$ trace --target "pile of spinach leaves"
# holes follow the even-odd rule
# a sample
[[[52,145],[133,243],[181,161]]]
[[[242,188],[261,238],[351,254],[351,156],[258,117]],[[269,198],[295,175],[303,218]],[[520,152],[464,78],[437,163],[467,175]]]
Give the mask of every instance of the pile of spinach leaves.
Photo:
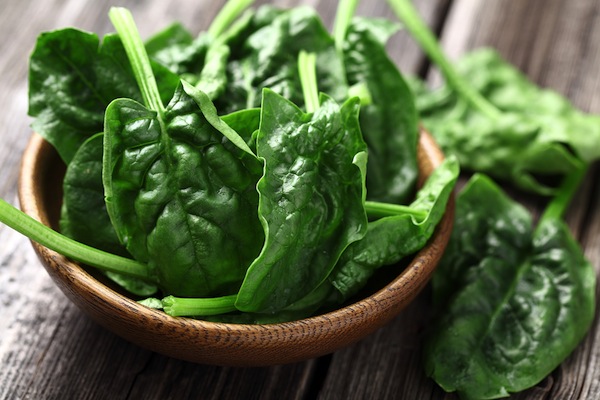
[[[379,268],[396,264],[425,246],[441,219],[459,173],[458,160],[449,156],[420,189],[416,187],[417,168],[418,116],[412,93],[402,74],[386,54],[385,43],[398,26],[387,21],[353,17],[356,1],[340,1],[334,34],[329,34],[315,10],[306,7],[283,9],[266,6],[246,11],[251,0],[229,0],[207,31],[195,37],[179,24],[172,25],[143,42],[128,10],[114,7],[108,14],[117,32],[103,38],[71,28],[41,34],[30,60],[30,115],[34,117],[33,129],[54,146],[67,166],[59,235],[0,201],[2,221],[42,244],[76,260],[95,267],[150,307],[160,308],[170,315],[249,323],[288,321],[338,306],[357,294]]]
[[[435,316],[424,346],[424,362],[426,371],[445,391],[456,392],[464,399],[488,399],[504,397],[535,385],[555,369],[573,350],[584,337],[594,320],[596,274],[562,218],[582,180],[588,165],[600,157],[600,117],[581,113],[558,94],[540,89],[491,50],[479,50],[467,55],[455,66],[446,59],[436,39],[408,0],[388,0],[398,17],[440,69],[445,79],[444,87],[429,90],[424,83],[415,79],[412,83],[423,124],[430,129],[447,154],[455,154],[464,167],[476,171],[457,198],[454,230],[447,249],[432,279]],[[522,206],[512,200],[484,173],[505,180],[522,189],[552,197],[537,224]],[[561,181],[560,185],[548,185],[548,177]]]
[[[39,36],[30,63],[30,111],[34,129],[55,147],[67,166],[59,235],[0,200],[0,220],[34,240],[73,259],[96,267],[147,305],[175,316],[190,316],[225,322],[266,323],[299,319],[338,305],[356,295],[379,268],[395,264],[424,247],[441,219],[459,173],[458,162],[477,173],[458,196],[454,234],[433,281],[436,318],[425,346],[426,371],[445,389],[469,398],[494,398],[535,385],[563,361],[584,336],[594,316],[595,273],[561,218],[590,163],[599,158],[600,128],[598,117],[582,114],[557,94],[540,90],[490,50],[473,53],[455,67],[446,60],[437,43],[408,0],[388,0],[400,19],[440,68],[447,84],[434,92],[417,79],[407,82],[387,55],[384,43],[399,27],[389,21],[353,17],[356,0],[341,0],[333,34],[328,33],[316,12],[309,8],[278,9],[269,5],[245,12],[252,0],[230,0],[207,31],[195,37],[179,24],[172,25],[143,43],[128,11],[114,8],[109,15],[118,33],[103,37],[69,28]],[[416,189],[418,121],[430,129],[449,156],[420,189]],[[553,197],[536,227],[524,208],[509,199],[484,172],[524,189]],[[549,185],[544,176],[562,177],[562,185]]]

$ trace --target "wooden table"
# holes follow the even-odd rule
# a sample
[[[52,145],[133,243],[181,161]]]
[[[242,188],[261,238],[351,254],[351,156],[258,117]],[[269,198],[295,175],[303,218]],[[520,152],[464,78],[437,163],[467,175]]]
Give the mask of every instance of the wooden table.
[[[418,300],[390,324],[357,344],[328,356],[292,365],[245,369],[198,365],[165,357],[132,345],[97,325],[71,304],[54,285],[36,259],[28,240],[4,226],[0,227],[0,397],[4,399],[174,399],[194,398],[230,399],[368,399],[451,399],[424,375],[420,362],[420,341],[428,316],[429,290],[425,291]],[[480,45],[493,46],[538,84],[560,92],[585,111],[600,113],[600,3],[596,0],[418,0],[419,9],[441,37],[446,50],[452,58]],[[20,157],[31,133],[27,113],[27,61],[36,37],[42,31],[72,26],[104,34],[112,29],[106,13],[113,0],[0,0],[0,196],[15,204]],[[600,338],[597,320],[586,339],[564,363],[536,387],[513,397],[521,399],[600,399],[600,347],[595,344]],[[119,4],[131,8],[144,37],[178,19],[194,33],[206,28],[223,1],[203,0],[123,0]],[[600,181],[596,165],[590,171],[567,216],[569,224],[596,269],[600,269]],[[389,47],[391,55],[404,72],[431,76],[428,62],[406,33],[393,37]],[[330,27],[336,7],[335,2],[322,0],[280,0],[273,3],[288,7],[304,2],[317,8]],[[360,15],[393,17],[385,2],[380,0],[364,0],[357,11]],[[544,205],[537,199],[526,198],[527,205],[535,212]]]

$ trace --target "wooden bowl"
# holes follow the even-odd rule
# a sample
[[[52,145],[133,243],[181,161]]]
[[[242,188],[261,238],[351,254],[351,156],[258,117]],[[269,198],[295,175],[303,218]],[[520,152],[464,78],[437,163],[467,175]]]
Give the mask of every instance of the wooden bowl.
[[[332,312],[293,322],[263,325],[252,325],[213,323],[181,317],[171,317],[162,312],[148,308],[103,284],[78,264],[36,243],[33,246],[40,260],[51,277],[70,300],[101,325],[127,340],[140,346],[171,357],[199,363],[227,366],[260,366],[290,363],[325,355],[359,340],[387,323],[415,298],[429,280],[447,244],[452,229],[454,202],[451,196],[445,215],[427,246],[421,250],[401,273],[376,293]],[[19,188],[22,211],[49,226],[56,226],[60,210],[62,180],[64,167],[53,147],[34,133],[23,156]],[[418,155],[421,183],[444,158],[431,136],[421,131]]]

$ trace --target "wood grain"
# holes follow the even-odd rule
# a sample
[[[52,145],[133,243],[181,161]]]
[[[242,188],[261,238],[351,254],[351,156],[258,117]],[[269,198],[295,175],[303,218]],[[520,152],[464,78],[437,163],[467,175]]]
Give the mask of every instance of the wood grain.
[[[390,324],[359,343],[333,355],[302,363],[270,368],[220,368],[182,362],[141,349],[104,330],[85,316],[63,296],[40,266],[27,240],[0,225],[0,364],[0,399],[98,399],[241,398],[346,399],[350,398],[429,399],[455,398],[445,394],[423,375],[420,365],[420,340],[427,327],[429,297],[427,292]],[[440,33],[446,50],[453,58],[477,46],[493,46],[537,83],[564,94],[585,111],[600,113],[600,20],[599,3],[594,0],[476,0],[430,1],[417,1],[426,18]],[[91,0],[1,1],[0,18],[0,120],[2,143],[0,147],[0,196],[15,204],[20,157],[29,137],[27,110],[27,58],[39,32],[66,26],[75,26],[102,34],[111,30],[106,14],[112,2]],[[572,356],[535,388],[513,397],[517,399],[600,399],[600,321],[596,320],[593,329]],[[178,19],[193,32],[205,28],[223,2],[206,0],[168,2],[157,0],[127,0],[118,3],[132,9],[139,23],[142,35],[146,36]],[[600,269],[600,172],[596,166],[591,170],[568,215],[568,221],[596,269]],[[427,64],[424,57],[406,34],[398,34],[389,45],[390,53],[405,73],[426,73]],[[335,11],[334,2],[322,0],[291,1],[277,0],[276,5],[291,6],[301,3],[316,6],[331,27]],[[361,15],[392,16],[384,1],[361,2],[358,11]],[[537,199],[528,202],[530,209],[539,210],[544,203]]]

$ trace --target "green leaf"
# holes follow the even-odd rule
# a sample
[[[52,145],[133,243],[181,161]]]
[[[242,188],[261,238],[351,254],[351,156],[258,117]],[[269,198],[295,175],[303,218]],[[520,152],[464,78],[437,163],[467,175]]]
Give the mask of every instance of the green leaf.
[[[266,240],[260,255],[251,265],[239,291],[235,307],[246,312],[276,313],[306,296],[326,279],[343,250],[351,243],[362,238],[366,230],[366,218],[363,202],[362,172],[354,163],[356,154],[366,151],[358,123],[358,99],[352,99],[340,107],[332,98],[322,97],[321,106],[314,114],[305,114],[295,105],[272,91],[265,89],[263,96],[261,121],[257,145],[258,156],[265,160],[264,174],[258,184],[260,199],[258,211],[265,231]]]
[[[316,12],[309,7],[299,7],[268,14],[272,20],[268,24],[250,23],[236,35],[229,38],[231,54],[227,68],[228,83],[226,91],[216,102],[217,107],[221,113],[228,113],[247,108],[259,107],[263,88],[269,88],[303,108],[304,102],[297,65],[298,55],[301,50],[317,54],[317,77],[319,89],[339,101],[343,101],[347,96],[343,65],[333,41]]]
[[[362,288],[377,269],[383,266],[396,264],[403,258],[420,250],[428,241],[445,212],[446,206],[453,189],[459,173],[459,165],[455,158],[449,157],[433,172],[424,185],[417,193],[415,200],[410,204],[409,209],[415,212],[392,216],[388,216],[369,223],[367,233],[363,239],[350,245],[342,255],[329,279],[331,283],[338,291],[337,297],[339,302],[348,298]],[[424,216],[416,218],[413,214],[421,214]]]
[[[260,108],[254,108],[252,109],[245,109],[225,115],[221,117],[222,121],[231,127],[245,142],[252,152],[256,153],[256,136],[258,133],[261,112]]]
[[[103,133],[99,133],[91,137],[82,144],[67,168],[63,182],[63,202],[61,212],[60,229],[63,234],[87,245],[112,253],[127,256],[127,252],[120,242],[110,221],[104,200],[104,190],[102,177]]]
[[[141,100],[141,96],[120,39],[115,35],[106,35],[101,44],[97,35],[69,28],[41,34],[38,39],[30,59],[29,74],[29,115],[35,118],[32,127],[55,147],[64,161],[68,164],[81,144],[90,136],[103,131],[104,110],[113,99],[124,97]],[[155,64],[153,68],[159,84],[159,89],[163,102],[168,102],[172,96],[179,79],[165,68]]]
[[[530,215],[523,207],[513,202],[488,178],[477,174],[466,186],[457,201],[455,226],[447,251],[434,275],[433,284],[438,317],[431,328],[431,334],[425,345],[425,369],[447,391],[456,391],[464,398],[497,398],[528,388],[538,383],[564,360],[583,338],[594,317],[595,272],[562,220],[547,217],[534,231]]]
[[[350,25],[344,47],[344,59],[348,84],[354,86],[361,84],[366,87],[370,96],[370,102],[361,108],[360,119],[361,129],[368,146],[370,156],[368,161],[367,186],[368,199],[399,204],[407,202],[413,194],[418,172],[417,161],[418,117],[413,96],[406,82],[394,63],[389,59],[382,39],[394,28],[374,21],[361,19]]]
[[[261,170],[259,161],[226,139],[225,133],[231,136],[233,131],[217,118],[215,107],[203,101],[197,104],[197,90],[190,94],[180,85],[173,99],[164,112],[164,132],[155,112],[132,100],[122,99],[114,101],[107,109],[106,116],[104,163],[104,183],[108,210],[119,237],[136,259],[147,261],[149,265],[157,270],[161,285],[166,293],[186,297],[207,297],[230,294],[237,291],[248,266],[260,251],[264,238],[257,214],[258,198],[255,188]]]
[[[110,253],[127,257],[131,257],[119,240],[109,218],[104,200],[104,190],[102,178],[103,134],[99,133],[91,137],[80,146],[68,167],[63,181],[63,203],[61,212],[60,225],[61,233],[79,242]],[[106,271],[104,273],[112,280],[131,293],[141,296],[148,296],[154,294],[158,289],[156,285],[147,283],[143,281],[114,272]]]
[[[500,179],[506,180],[523,189],[546,195],[552,195],[557,188],[548,185],[546,177],[566,176],[581,167],[582,162],[590,162],[600,158],[600,148],[596,145],[600,140],[600,117],[584,114],[573,107],[566,99],[551,91],[541,89],[529,81],[523,74],[507,63],[494,50],[484,49],[466,55],[455,65],[461,77],[467,78],[471,86],[503,113],[497,118],[490,118],[468,104],[447,85],[432,91],[419,82],[413,84],[417,98],[417,103],[424,125],[430,130],[446,153],[455,153],[466,169],[483,172]]]

